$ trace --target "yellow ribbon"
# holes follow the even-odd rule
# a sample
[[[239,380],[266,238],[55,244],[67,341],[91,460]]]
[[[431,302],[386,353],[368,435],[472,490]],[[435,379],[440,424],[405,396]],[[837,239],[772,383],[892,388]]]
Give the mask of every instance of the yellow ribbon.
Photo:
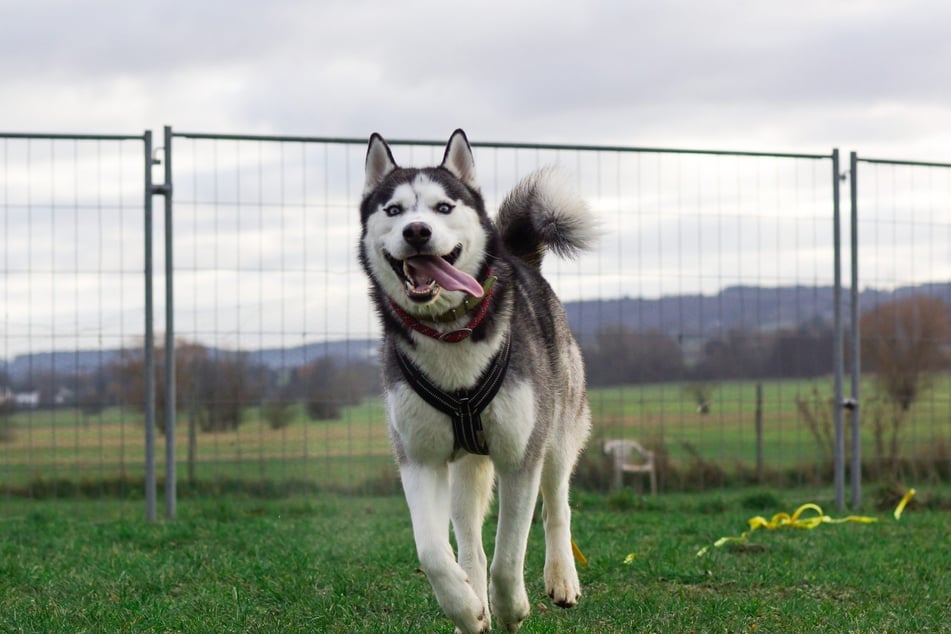
[[[578,564],[584,567],[588,567],[588,561],[579,548],[575,542],[573,538],[571,540],[571,546],[573,555]]]
[[[785,527],[799,528],[809,530],[813,529],[824,523],[836,524],[849,522],[858,523],[873,523],[879,521],[876,517],[854,515],[836,519],[826,515],[818,504],[808,503],[800,506],[791,515],[783,512],[777,513],[769,520],[759,516],[753,517],[748,520],[749,530],[736,537],[723,537],[714,542],[713,547],[720,547],[729,542],[739,543],[744,542],[753,531],[762,528],[773,530]],[[894,512],[894,516],[897,521],[908,502],[915,493],[915,489],[910,489],[899,503]],[[698,558],[705,555],[710,547],[703,547],[697,553]],[[807,517],[801,517],[806,511],[813,511],[815,515]]]
[[[897,506],[893,513],[894,518],[897,522],[900,518],[905,507],[913,496],[915,495],[916,491],[914,488],[911,488],[903,497]]]

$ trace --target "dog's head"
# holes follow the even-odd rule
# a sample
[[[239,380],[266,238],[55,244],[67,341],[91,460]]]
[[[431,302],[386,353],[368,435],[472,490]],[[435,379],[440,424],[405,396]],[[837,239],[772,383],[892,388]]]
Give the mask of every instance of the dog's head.
[[[477,278],[485,268],[486,254],[493,229],[487,217],[476,180],[472,152],[464,132],[458,129],[449,139],[441,165],[428,168],[401,168],[396,163],[389,147],[379,134],[371,135],[366,160],[365,183],[361,208],[362,232],[360,246],[360,262],[380,291],[407,310],[418,315],[437,314],[456,306],[468,295],[481,296],[483,291]]]

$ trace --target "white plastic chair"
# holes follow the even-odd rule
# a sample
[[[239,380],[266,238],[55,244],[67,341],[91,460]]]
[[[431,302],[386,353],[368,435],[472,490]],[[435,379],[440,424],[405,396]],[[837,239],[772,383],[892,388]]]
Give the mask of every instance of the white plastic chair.
[[[633,440],[609,440],[604,443],[603,447],[604,453],[612,456],[613,462],[613,485],[615,490],[619,490],[623,486],[623,473],[645,473],[649,475],[650,481],[651,495],[657,495],[657,479],[654,453]]]

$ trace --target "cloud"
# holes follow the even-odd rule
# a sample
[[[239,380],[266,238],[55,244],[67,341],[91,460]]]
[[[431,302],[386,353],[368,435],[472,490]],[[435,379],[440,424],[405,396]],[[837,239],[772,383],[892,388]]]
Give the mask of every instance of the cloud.
[[[473,141],[536,142],[827,153],[834,147],[880,157],[951,161],[951,83],[945,81],[951,50],[951,5],[937,0],[804,0],[793,3],[617,0],[554,4],[543,1],[459,3],[412,0],[385,3],[366,0],[119,1],[9,0],[0,5],[0,124],[8,131],[135,134],[167,124],[186,132],[259,133],[365,138],[374,130],[389,138],[445,139],[452,129],[464,127]],[[611,257],[624,255],[623,239],[638,243],[641,293],[698,288],[657,288],[674,254],[681,258],[681,279],[700,276],[721,252],[723,273],[702,279],[701,291],[736,281],[742,270],[760,270],[766,257],[739,228],[723,235],[687,214],[652,225],[653,193],[604,191],[614,172],[609,154],[595,168],[586,163],[579,180],[615,224],[603,256],[578,265],[557,265],[567,296],[613,295],[630,280]],[[204,222],[223,220],[203,207],[261,180],[287,189],[271,205],[320,194],[321,180],[341,188],[328,196],[337,223],[351,232],[352,191],[358,191],[363,145],[333,151],[213,144],[205,155],[176,140],[176,170],[195,170],[194,210]],[[5,141],[6,197],[15,206],[23,202],[27,185],[37,210],[51,198],[77,194],[97,202],[108,177],[74,179],[72,168],[29,186],[17,169],[46,174],[45,144],[32,144],[29,163],[20,144]],[[351,312],[327,311],[311,291],[292,290],[291,277],[280,294],[305,303],[311,317],[329,312],[327,332],[345,330],[350,315],[368,313],[365,299],[345,296],[362,279],[350,255],[354,236],[343,233],[331,254],[346,268],[325,291]],[[625,164],[624,178],[636,183],[655,164],[668,170],[643,185],[655,187],[664,179],[667,193],[688,202],[710,194],[721,184],[694,191],[686,173],[718,174],[732,161],[708,163],[643,155]],[[769,227],[772,250],[800,254],[799,274],[808,282],[826,276],[825,258],[809,240],[820,221],[807,218],[793,231],[778,221]],[[221,223],[220,251],[206,250],[200,230],[182,242],[193,261],[209,269],[254,251],[246,241],[273,238],[252,222],[249,236],[229,236]],[[490,153],[479,174],[503,191],[541,155]],[[260,276],[248,289],[241,319],[264,320],[275,288]],[[63,223],[56,236],[71,238],[61,258],[94,258],[100,243]],[[53,261],[45,246],[20,241],[6,249],[8,263]],[[436,162],[441,148],[400,147],[398,161],[415,164]],[[131,158],[121,205],[138,206],[140,165]],[[210,302],[215,281],[198,271],[193,281],[195,298]],[[138,233],[127,225],[125,262],[139,266]],[[11,237],[31,219],[12,207],[2,218]],[[31,296],[41,324],[54,323],[39,304],[53,292],[43,287]],[[195,309],[196,324],[236,305]],[[827,188],[827,167],[800,177]],[[283,253],[288,267],[303,257],[303,245]],[[721,181],[753,187],[743,174],[724,174]],[[101,148],[92,145],[83,165],[99,165]],[[824,189],[801,196],[823,206],[828,198]],[[904,244],[885,260],[898,263],[909,253]],[[929,236],[940,255],[944,225]],[[187,186],[177,182],[178,205],[187,203]],[[138,288],[126,292],[125,304],[140,302]],[[254,173],[228,172],[241,159]],[[306,239],[320,232],[308,225],[296,234]],[[324,160],[347,172],[320,172]],[[37,221],[35,235],[51,235],[50,227]],[[75,301],[58,306],[68,321]],[[641,210],[636,222],[627,218],[628,207]],[[9,294],[24,280],[9,278]],[[272,267],[270,250],[259,260]]]
[[[5,79],[0,88],[5,124],[16,129],[127,132],[169,123],[181,129],[361,137],[376,129],[397,137],[434,138],[460,126],[493,140],[757,147],[775,143],[781,151],[874,141],[877,149],[899,152],[903,143],[938,156],[946,139],[930,143],[928,136],[950,114],[951,84],[941,81],[951,45],[942,30],[951,17],[951,6],[935,1],[805,1],[792,4],[737,1],[726,3],[604,1],[553,6],[544,2],[489,2],[454,5],[423,0],[394,3],[285,0],[274,2],[123,2],[103,0],[79,4],[63,1],[0,3],[0,69]]]

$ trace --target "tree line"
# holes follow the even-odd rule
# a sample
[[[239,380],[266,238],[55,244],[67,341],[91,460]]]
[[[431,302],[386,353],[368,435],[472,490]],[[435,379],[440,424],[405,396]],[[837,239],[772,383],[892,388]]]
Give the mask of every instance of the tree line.
[[[817,377],[834,372],[834,332],[831,324],[816,321],[785,329],[748,331],[732,330],[711,338],[673,336],[658,330],[639,331],[619,326],[606,327],[599,332],[594,343],[583,347],[590,386],[607,386],[681,381],[713,381]],[[880,387],[891,395],[906,409],[920,391],[927,386],[933,373],[949,367],[951,340],[951,308],[941,300],[927,295],[915,295],[879,305],[863,313],[860,322],[861,343],[860,348],[863,371],[875,375]]]
[[[595,387],[666,382],[716,382],[730,380],[815,377],[832,373],[834,340],[831,325],[818,322],[772,331],[730,331],[713,338],[674,337],[658,330],[639,331],[620,326],[605,327],[584,350],[589,385]],[[257,362],[248,352],[213,350],[195,342],[179,341],[176,347],[175,389],[178,414],[194,431],[213,432],[238,428],[248,407],[258,406],[267,422],[276,428],[291,423],[296,406],[302,404],[311,420],[338,418],[342,409],[380,392],[379,369],[371,360],[344,362],[332,357],[321,357],[299,367],[276,369]],[[948,368],[951,337],[951,309],[943,301],[921,294],[883,304],[861,315],[863,370],[874,375],[882,391],[904,411],[927,386],[935,372]],[[90,416],[109,406],[124,405],[145,409],[143,350],[126,350],[119,359],[92,372],[73,375],[48,372],[29,377],[29,388],[38,391],[40,407],[71,406]],[[165,420],[165,354],[161,346],[155,350],[156,422],[161,430]],[[8,400],[0,404],[0,418],[9,417],[13,408]],[[0,391],[13,383],[0,374]]]
[[[824,375],[833,372],[833,332],[830,325],[812,324],[772,332],[731,330],[719,336],[706,339],[672,336],[658,330],[638,331],[621,326],[611,326],[599,332],[595,342],[584,349],[589,385],[595,387],[682,381],[718,381],[763,378],[800,378]]]
[[[369,361],[344,361],[331,357],[322,357],[298,367],[276,369],[255,361],[248,352],[215,350],[194,342],[178,341],[175,350],[175,390],[177,415],[202,433],[237,429],[249,407],[259,406],[274,427],[290,423],[293,406],[302,404],[309,417],[316,420],[337,418],[344,407],[358,404],[367,396],[380,391],[377,365]],[[77,373],[42,371],[17,381],[0,372],[0,393],[11,395],[18,391],[27,391],[37,394],[37,409],[69,408],[79,410],[83,415],[94,416],[108,407],[125,406],[145,411],[145,361],[142,347],[123,350],[118,359],[93,371]],[[154,351],[155,367],[154,372],[156,423],[160,431],[164,433],[166,393],[165,350],[160,345]],[[11,415],[17,407],[11,398],[0,398],[0,417]]]

